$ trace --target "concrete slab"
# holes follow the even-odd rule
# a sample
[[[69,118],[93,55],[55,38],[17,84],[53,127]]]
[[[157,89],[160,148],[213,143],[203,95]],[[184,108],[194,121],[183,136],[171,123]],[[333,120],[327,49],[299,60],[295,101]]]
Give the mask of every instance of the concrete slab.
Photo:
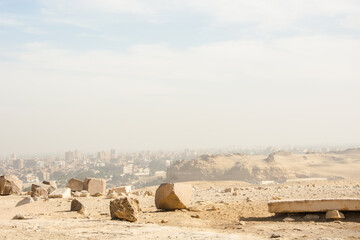
[[[305,212],[326,212],[330,210],[349,211],[360,211],[360,199],[356,198],[337,198],[335,199],[310,199],[288,200],[276,200],[268,202],[268,209],[270,213],[284,213]]]

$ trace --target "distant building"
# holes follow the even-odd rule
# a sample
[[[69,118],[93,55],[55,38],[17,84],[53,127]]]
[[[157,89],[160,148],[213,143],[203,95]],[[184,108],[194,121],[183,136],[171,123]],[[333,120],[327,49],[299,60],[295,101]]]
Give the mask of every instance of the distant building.
[[[22,159],[16,159],[18,160],[14,160],[13,163],[13,168],[16,169],[20,169],[24,168],[24,160]]]
[[[117,151],[116,149],[111,149],[110,151],[111,159],[117,159],[118,156]]]
[[[74,152],[70,151],[66,152],[65,153],[65,161],[73,161],[74,159]]]

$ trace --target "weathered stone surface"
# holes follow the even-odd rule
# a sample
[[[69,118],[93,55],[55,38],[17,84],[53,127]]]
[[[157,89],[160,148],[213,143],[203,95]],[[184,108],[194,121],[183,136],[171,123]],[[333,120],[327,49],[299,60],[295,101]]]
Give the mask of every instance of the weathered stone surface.
[[[140,211],[139,205],[139,201],[136,199],[128,197],[123,197],[111,201],[110,204],[110,208],[111,218],[113,219],[117,219],[124,220],[132,222],[137,221],[138,215]]]
[[[325,217],[326,219],[335,220],[343,219],[345,218],[344,214],[340,212],[337,210],[329,210],[331,211],[327,211]]]
[[[40,197],[44,196],[47,197],[48,195],[48,190],[41,187],[37,187],[33,189],[31,195],[31,197]]]
[[[84,189],[88,191],[90,195],[95,195],[93,194],[100,193],[105,194],[106,192],[106,180],[101,178],[85,178],[84,183]]]
[[[131,191],[131,186],[119,186],[121,187],[116,187],[111,189],[118,194],[123,193],[127,194],[128,193]]]
[[[22,181],[18,179],[15,175],[3,175],[5,176],[0,176],[0,195],[19,194],[22,192]]]
[[[41,183],[48,185],[50,185],[53,189],[57,189],[57,186],[56,181],[51,181],[45,180]]]
[[[169,210],[182,209],[186,208],[190,201],[192,194],[192,187],[190,184],[180,183],[164,183],[160,185],[156,191],[155,196],[155,202],[156,208],[161,209]]]
[[[27,204],[31,203],[35,202],[34,201],[32,197],[27,197],[23,199],[16,204],[16,207]]]
[[[70,188],[72,192],[73,191],[82,191],[84,188],[84,182],[74,178],[71,178],[68,182],[66,187]]]
[[[49,198],[66,198],[71,197],[71,189],[69,188],[59,188],[55,190],[50,194],[49,193]]]
[[[70,211],[80,211],[85,212],[85,208],[86,208],[84,204],[82,204],[79,200],[75,199],[74,200],[73,199],[71,203],[71,207]]]
[[[339,198],[335,199],[321,199],[299,200],[280,200],[272,201],[268,202],[268,208],[270,213],[280,213],[303,212],[324,212],[335,209],[345,211],[360,211],[360,199],[356,198]]]

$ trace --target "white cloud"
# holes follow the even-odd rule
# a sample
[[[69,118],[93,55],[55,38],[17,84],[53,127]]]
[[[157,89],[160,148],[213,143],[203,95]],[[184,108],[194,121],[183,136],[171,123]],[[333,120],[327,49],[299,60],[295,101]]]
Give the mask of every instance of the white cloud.
[[[5,17],[1,17],[0,15],[0,25],[9,26],[19,26],[23,24],[17,20],[13,18]]]

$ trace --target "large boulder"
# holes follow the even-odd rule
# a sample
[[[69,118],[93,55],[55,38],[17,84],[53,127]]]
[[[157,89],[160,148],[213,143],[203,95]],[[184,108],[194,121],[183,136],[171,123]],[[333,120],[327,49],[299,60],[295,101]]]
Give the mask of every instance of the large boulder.
[[[0,176],[0,195],[19,194],[21,193],[22,189],[22,181],[18,179],[15,175],[3,175],[5,176]]]
[[[106,194],[106,180],[101,178],[85,178],[84,183],[84,189],[88,191],[90,195],[94,195],[98,193]]]
[[[80,191],[84,190],[84,182],[74,178],[71,178],[68,182],[66,187],[70,188],[72,192],[73,191]]]
[[[36,196],[38,197],[43,196],[47,196],[57,188],[53,186],[48,184],[40,183],[33,183],[31,187],[32,195],[31,193],[32,197]]]
[[[110,201],[110,208],[111,218],[114,219],[126,220],[127,221],[133,222],[137,221],[140,210],[139,205],[139,201],[136,199],[129,197],[123,197]]]
[[[48,194],[48,190],[41,187],[37,187],[33,189],[31,193],[31,197],[47,197],[49,193]]]
[[[155,196],[155,202],[156,208],[160,209],[169,210],[182,209],[187,208],[187,206],[190,202],[190,201],[192,194],[192,187],[190,184],[180,183],[164,183],[160,185],[156,191]]]

